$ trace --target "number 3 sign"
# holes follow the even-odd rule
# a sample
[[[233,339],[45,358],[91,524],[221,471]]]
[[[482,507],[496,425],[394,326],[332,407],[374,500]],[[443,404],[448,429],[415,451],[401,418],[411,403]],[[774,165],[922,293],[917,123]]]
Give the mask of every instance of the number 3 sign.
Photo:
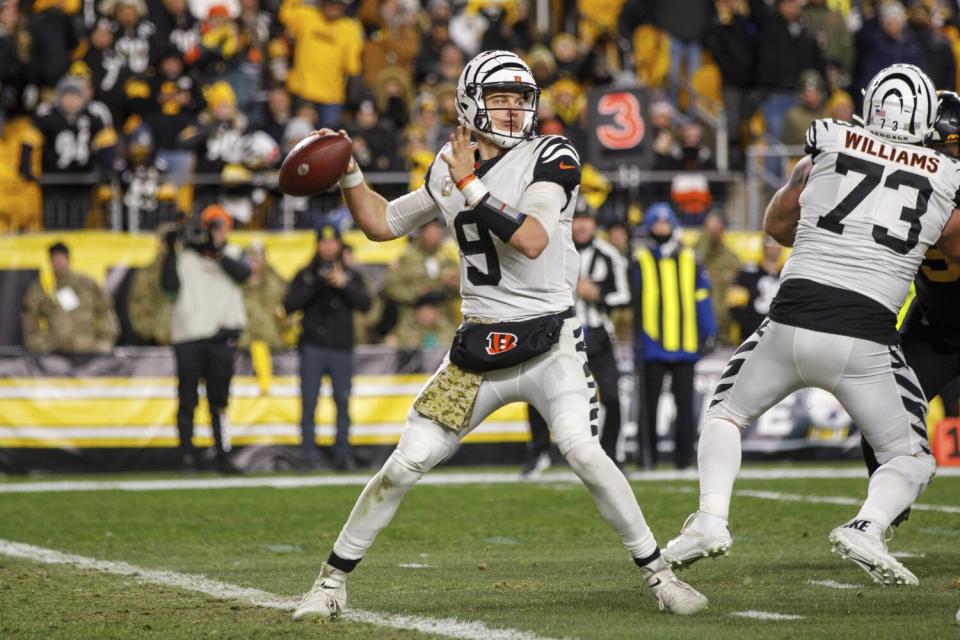
[[[598,166],[612,168],[626,161],[645,164],[647,154],[646,133],[646,121],[647,91],[639,88],[617,88],[591,92],[589,102],[589,152],[591,163]]]

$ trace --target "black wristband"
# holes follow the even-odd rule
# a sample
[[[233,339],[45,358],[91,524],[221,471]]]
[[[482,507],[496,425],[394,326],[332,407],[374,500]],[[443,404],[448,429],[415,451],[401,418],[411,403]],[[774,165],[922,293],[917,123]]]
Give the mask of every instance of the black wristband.
[[[478,215],[478,219],[486,225],[488,229],[502,241],[507,243],[526,218],[526,215],[520,212],[495,198],[488,193],[474,208]]]

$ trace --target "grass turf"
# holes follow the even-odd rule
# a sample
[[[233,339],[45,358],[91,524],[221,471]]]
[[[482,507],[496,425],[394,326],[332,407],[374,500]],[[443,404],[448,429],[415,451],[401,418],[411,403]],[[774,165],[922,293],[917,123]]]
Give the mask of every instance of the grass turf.
[[[871,584],[866,573],[831,554],[826,536],[833,527],[855,515],[856,507],[734,497],[734,545],[730,558],[702,562],[680,575],[711,598],[707,613],[689,619],[660,614],[612,530],[601,520],[586,490],[572,483],[416,487],[405,499],[396,518],[349,580],[350,606],[375,612],[481,621],[490,626],[530,631],[544,636],[575,638],[719,638],[820,637],[867,638],[956,636],[953,618],[960,601],[954,582],[960,575],[960,515],[917,511],[891,542],[891,550],[924,555],[903,560],[922,580],[919,588],[885,588]],[[252,488],[213,490],[0,494],[0,538],[93,557],[186,572],[292,597],[308,588],[360,490],[350,486],[289,489]],[[259,609],[243,603],[219,602],[199,594],[137,583],[133,579],[0,557],[0,637],[302,637],[306,634],[343,638],[420,638],[421,634],[340,621],[325,626],[294,624],[285,612]],[[647,481],[632,485],[659,541],[664,545],[696,506],[695,481]],[[862,499],[866,483],[858,479],[740,481],[736,488]],[[958,505],[960,478],[937,478],[920,502]],[[759,610],[804,616],[802,620],[764,621],[732,617],[731,612]],[[857,589],[839,590],[808,584],[813,579],[863,585]],[[402,568],[400,564],[428,564],[429,568]]]

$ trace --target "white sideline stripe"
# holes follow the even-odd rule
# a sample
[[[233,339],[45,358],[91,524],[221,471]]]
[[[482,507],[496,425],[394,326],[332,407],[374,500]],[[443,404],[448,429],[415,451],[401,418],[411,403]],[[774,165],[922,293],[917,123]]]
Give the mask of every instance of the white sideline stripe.
[[[90,491],[149,491],[248,488],[260,487],[281,489],[330,486],[365,486],[372,474],[346,474],[326,476],[268,476],[245,478],[183,478],[140,480],[73,480],[0,483],[0,494]],[[535,478],[521,479],[517,472],[490,472],[486,473],[436,473],[427,475],[417,483],[423,485],[503,484],[525,483],[548,484],[579,483],[577,476],[571,472],[550,472]],[[739,478],[746,479],[863,478],[867,473],[860,469],[811,468],[807,469],[780,470],[760,469],[741,471]],[[838,504],[860,504],[855,499],[843,497],[829,498],[740,490],[735,494],[766,499],[796,500],[813,502],[832,501]],[[665,471],[640,472],[629,474],[632,480],[660,481],[697,480],[696,471]],[[917,510],[960,512],[960,508],[929,505],[913,505]],[[960,468],[938,470],[939,476],[960,476]],[[695,488],[677,487],[672,490],[678,493],[694,493]]]
[[[170,587],[200,593],[219,600],[239,600],[258,607],[289,611],[295,609],[298,599],[279,595],[253,588],[239,586],[215,580],[199,575],[186,574],[168,570],[148,569],[124,562],[101,560],[21,543],[0,539],[0,554],[47,564],[63,565],[110,574],[132,577],[139,582]],[[349,610],[342,616],[346,620],[399,629],[413,630],[446,637],[467,640],[551,640],[533,633],[506,628],[491,628],[480,622],[465,622],[450,618],[433,618],[387,614],[358,610]]]
[[[0,484],[0,493],[27,493],[117,490],[132,491],[177,490],[248,488],[262,487],[279,489],[333,486],[365,486],[372,475],[349,474],[311,477],[282,476],[247,478],[181,478],[162,480],[78,481],[55,481]],[[419,485],[506,484],[512,484],[521,482],[550,484],[580,482],[573,472],[561,472],[542,476],[536,479],[521,480],[518,473],[442,473],[426,476],[419,481]]]
[[[797,620],[804,619],[804,616],[792,614],[785,614],[774,612],[751,610],[735,612],[730,614],[730,616],[754,619],[765,620]]]
[[[821,586],[834,589],[846,590],[862,588],[862,585],[856,584],[838,582],[830,579],[824,580],[817,580],[809,579],[806,583],[815,586]]]
[[[815,479],[867,479],[866,468],[856,467],[838,468],[827,466],[792,469],[744,469],[737,475],[737,479],[754,480]],[[637,471],[627,474],[630,480],[699,480],[697,469],[682,470]],[[960,477],[960,467],[939,467],[936,472],[937,477]]]
[[[867,478],[867,473],[865,469],[855,467],[847,468],[813,467],[812,468],[790,469],[749,469],[743,470],[737,475],[738,479],[768,480],[795,479],[810,479]],[[695,468],[684,470],[670,470],[636,471],[628,474],[629,479],[638,481],[649,480],[699,480],[698,472]],[[960,475],[960,467],[957,474]]]
[[[749,497],[779,501],[804,502],[857,506],[863,503],[862,499],[839,496],[813,496],[785,493],[765,491],[740,490],[733,492],[738,496]],[[947,505],[935,505],[916,503],[911,508],[920,511],[930,511],[956,514],[960,514],[960,507]]]

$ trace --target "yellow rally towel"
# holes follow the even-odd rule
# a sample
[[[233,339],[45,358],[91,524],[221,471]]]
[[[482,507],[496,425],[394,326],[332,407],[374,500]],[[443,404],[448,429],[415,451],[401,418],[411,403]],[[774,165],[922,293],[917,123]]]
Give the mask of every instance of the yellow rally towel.
[[[484,374],[468,372],[449,362],[439,371],[434,376],[421,392],[414,403],[414,408],[420,415],[433,420],[442,426],[458,433],[464,431],[469,425],[471,415],[481,385],[484,379]]]
[[[269,395],[272,376],[272,360],[270,351],[266,342],[262,340],[253,340],[250,345],[250,351],[252,364],[261,395]]]

